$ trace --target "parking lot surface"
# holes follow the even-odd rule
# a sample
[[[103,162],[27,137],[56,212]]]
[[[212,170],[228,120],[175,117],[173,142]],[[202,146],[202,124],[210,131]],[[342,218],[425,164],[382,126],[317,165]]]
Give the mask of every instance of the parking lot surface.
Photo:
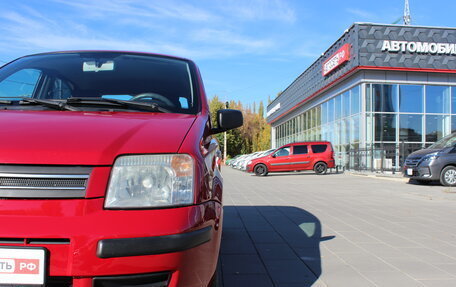
[[[456,286],[456,190],[436,185],[424,186],[409,184],[400,179],[375,178],[342,174],[331,174],[320,176],[310,173],[285,173],[271,174],[266,177],[257,177],[224,166],[224,227],[221,254],[221,279],[224,287],[279,286],[284,287],[329,286],[345,287],[367,286]]]

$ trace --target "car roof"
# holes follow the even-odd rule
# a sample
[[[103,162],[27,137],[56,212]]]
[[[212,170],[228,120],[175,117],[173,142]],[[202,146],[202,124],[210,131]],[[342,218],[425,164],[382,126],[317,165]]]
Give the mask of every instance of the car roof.
[[[282,147],[290,146],[294,145],[311,144],[332,144],[328,141],[308,141],[304,142],[295,142],[291,143],[281,146]]]
[[[55,51],[39,53],[27,55],[21,57],[18,59],[27,57],[44,55],[63,54],[84,53],[90,54],[93,53],[104,53],[123,54],[138,55],[159,57],[185,61],[189,62],[193,62],[191,60],[186,58],[168,55],[148,52],[129,51],[115,50],[69,50],[67,51]]]

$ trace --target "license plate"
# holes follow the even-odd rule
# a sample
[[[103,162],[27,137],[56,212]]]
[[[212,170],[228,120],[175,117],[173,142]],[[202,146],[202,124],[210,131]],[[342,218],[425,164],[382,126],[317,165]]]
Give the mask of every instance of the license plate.
[[[45,277],[45,266],[46,250],[41,248],[26,248],[4,247],[0,247],[0,285],[6,284],[17,285],[29,284],[38,285],[44,285]]]
[[[408,168],[407,171],[407,175],[412,176],[413,174],[413,169],[412,168]]]

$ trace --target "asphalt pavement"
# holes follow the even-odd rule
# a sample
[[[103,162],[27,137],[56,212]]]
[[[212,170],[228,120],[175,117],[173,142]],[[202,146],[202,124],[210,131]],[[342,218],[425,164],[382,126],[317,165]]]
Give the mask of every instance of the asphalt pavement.
[[[392,178],[381,178],[343,174],[316,175],[310,172],[272,174],[266,177],[257,177],[225,166],[222,171],[224,178],[224,221],[221,254],[221,281],[224,287],[292,287],[323,286],[338,287],[401,286],[456,286],[456,188],[449,188],[436,185],[423,186],[410,184],[402,179]]]

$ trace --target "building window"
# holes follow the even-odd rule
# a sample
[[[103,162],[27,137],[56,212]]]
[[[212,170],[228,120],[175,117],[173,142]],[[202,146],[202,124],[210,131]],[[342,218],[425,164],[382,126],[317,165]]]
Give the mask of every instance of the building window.
[[[335,120],[336,120],[340,119],[341,115],[342,99],[341,95],[340,95],[335,98]]]
[[[351,97],[351,115],[360,113],[360,102],[361,104],[360,97],[360,88],[361,87],[357,86],[350,91]]]
[[[350,118],[351,139],[350,142],[352,143],[359,142],[360,138],[360,131],[359,126],[360,128],[360,117],[361,116],[357,115]]]
[[[401,85],[399,89],[399,108],[400,112],[413,113],[423,113],[423,86],[419,85]]]
[[[400,125],[399,136],[399,140],[409,142],[422,142],[422,115],[418,115],[400,114],[400,120],[399,127]]]
[[[348,91],[343,94],[342,95],[342,116],[345,117],[349,116],[350,114],[350,92]]]
[[[449,87],[441,86],[426,86],[426,113],[449,113],[450,101],[449,91]]]
[[[375,114],[375,141],[381,142],[388,141],[396,141],[396,115],[392,114]]]
[[[328,102],[328,122],[333,122],[334,120],[334,106],[335,100],[334,98],[329,101]]]
[[[446,117],[438,115],[426,115],[426,142],[434,142],[438,140],[444,136],[445,134],[445,119]]]
[[[454,132],[456,132],[456,116],[452,116],[451,119],[451,130],[452,134]]]
[[[397,105],[397,85],[387,85],[373,84],[372,88],[374,99],[374,108],[373,106],[375,112],[398,112]]]
[[[452,87],[451,90],[451,96],[452,94],[451,99],[452,97],[451,102],[451,112],[452,114],[456,114],[456,87]],[[455,128],[456,130],[456,127]]]
[[[327,102],[325,102],[321,104],[321,124],[326,124],[327,122]]]

